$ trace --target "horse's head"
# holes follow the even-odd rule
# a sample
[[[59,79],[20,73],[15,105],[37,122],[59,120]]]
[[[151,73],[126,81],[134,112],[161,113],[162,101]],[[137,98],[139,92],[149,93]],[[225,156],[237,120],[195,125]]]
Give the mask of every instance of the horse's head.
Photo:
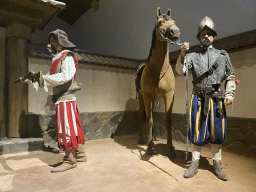
[[[179,40],[180,36],[180,29],[176,26],[175,21],[171,19],[171,9],[168,9],[167,13],[165,14],[161,14],[160,8],[158,6],[157,11],[157,20],[158,20],[156,25],[157,35],[158,40],[163,41],[171,41],[171,42]]]

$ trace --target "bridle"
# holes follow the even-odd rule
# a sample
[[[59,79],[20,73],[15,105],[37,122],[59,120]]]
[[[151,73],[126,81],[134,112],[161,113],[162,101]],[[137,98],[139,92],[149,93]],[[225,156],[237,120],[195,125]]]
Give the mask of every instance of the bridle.
[[[166,31],[164,31],[158,27],[158,22],[156,25],[156,29],[160,34],[162,38],[166,40],[166,41],[171,43],[171,44],[180,46],[184,43],[180,43],[178,38],[176,41],[172,41],[172,40],[168,38],[167,34],[168,30],[171,30],[170,27],[177,24],[173,23],[172,23],[167,27]],[[170,66],[169,64],[166,70],[160,78],[159,76],[159,80],[160,80],[164,77]]]
[[[166,40],[166,41],[171,43],[171,44],[180,46],[184,43],[180,43],[178,38],[176,41],[172,41],[172,40],[168,38],[167,33],[170,29],[171,31],[170,27],[177,24],[173,23],[172,23],[167,27],[166,31],[164,31],[158,27],[158,22],[155,27],[156,29],[160,34],[162,38]],[[168,64],[168,66],[164,73],[159,77],[159,81],[165,76],[170,67],[170,64]],[[157,108],[159,101],[159,96],[158,94],[157,104],[156,102],[155,108],[157,109]],[[148,67],[149,71],[152,76],[152,73],[149,66]],[[154,91],[154,100],[156,100],[155,97],[155,88]]]
[[[158,27],[158,24],[156,24],[156,29],[160,34],[162,38],[166,40],[166,41],[171,43],[171,44],[180,46],[184,43],[180,43],[180,41],[179,43],[180,39],[178,39],[175,41],[170,40],[167,35],[167,32],[172,29],[170,27],[177,24],[173,23],[172,23],[167,27],[166,31],[164,31]]]

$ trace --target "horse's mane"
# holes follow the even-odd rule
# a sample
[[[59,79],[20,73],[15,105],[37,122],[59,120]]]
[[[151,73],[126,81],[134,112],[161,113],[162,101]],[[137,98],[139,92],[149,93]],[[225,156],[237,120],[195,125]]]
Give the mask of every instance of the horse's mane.
[[[152,50],[155,46],[156,32],[156,26],[157,28],[156,24],[155,26],[152,33],[152,39],[150,51],[147,59],[147,63],[148,63],[150,58],[152,55]]]

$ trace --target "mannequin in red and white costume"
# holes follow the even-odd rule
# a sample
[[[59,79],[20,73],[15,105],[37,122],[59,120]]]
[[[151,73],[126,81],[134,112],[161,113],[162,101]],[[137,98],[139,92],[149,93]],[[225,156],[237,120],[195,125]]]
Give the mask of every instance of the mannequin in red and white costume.
[[[47,92],[49,87],[53,87],[53,102],[55,103],[56,115],[56,132],[57,136],[58,146],[61,150],[65,151],[65,155],[63,161],[61,165],[52,169],[51,172],[58,172],[65,171],[72,168],[76,168],[76,161],[87,161],[84,148],[84,133],[82,129],[81,124],[80,115],[77,107],[75,94],[76,88],[75,78],[78,66],[78,61],[72,50],[77,47],[69,41],[67,34],[63,30],[57,29],[57,30],[50,32],[48,38],[49,47],[51,51],[54,56],[52,60],[52,65],[48,74],[40,76],[39,86],[44,88]],[[30,80],[23,80],[24,82],[28,82]]]

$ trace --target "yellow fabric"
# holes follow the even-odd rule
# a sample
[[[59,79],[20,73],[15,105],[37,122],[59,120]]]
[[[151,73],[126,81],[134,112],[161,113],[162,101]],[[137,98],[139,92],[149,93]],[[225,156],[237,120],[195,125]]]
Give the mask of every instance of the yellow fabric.
[[[189,122],[190,132],[191,130],[191,120],[192,106],[193,101],[194,93],[191,98],[190,108],[189,117]]]
[[[212,129],[212,140],[215,141],[215,125],[214,118],[213,101],[211,97],[209,100],[209,105],[211,113],[211,117]]]
[[[196,124],[195,135],[194,141],[197,142],[198,140],[200,128],[201,122],[201,114],[200,116],[201,112],[201,106],[199,107],[198,108],[196,120]]]
[[[222,101],[220,101],[221,110],[222,114],[222,126],[223,140],[225,136],[225,127],[226,127],[225,123],[224,112],[223,108]]]

